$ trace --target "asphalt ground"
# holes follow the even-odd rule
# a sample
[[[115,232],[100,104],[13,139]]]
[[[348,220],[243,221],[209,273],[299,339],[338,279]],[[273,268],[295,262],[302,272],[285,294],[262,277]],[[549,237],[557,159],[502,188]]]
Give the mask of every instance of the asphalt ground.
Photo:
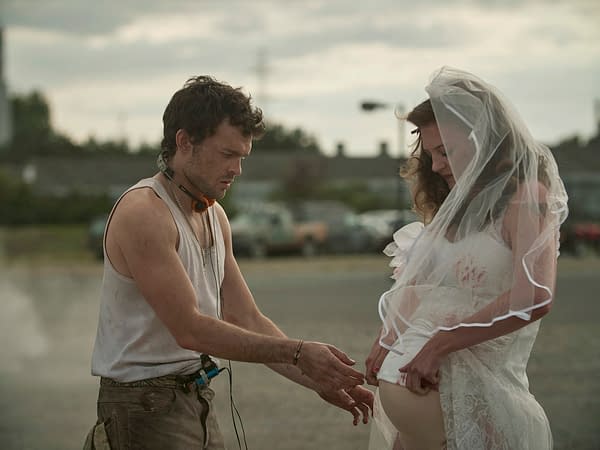
[[[96,329],[101,268],[99,264],[39,264],[32,265],[0,265],[0,289],[3,309],[0,319],[0,450],[38,449],[51,450],[81,449],[87,429],[95,422],[95,405],[98,381],[90,375],[90,356]],[[333,343],[353,357],[361,369],[379,325],[376,309],[378,295],[390,285],[387,258],[376,256],[314,258],[311,260],[277,258],[258,262],[242,260],[240,264],[260,308],[290,336]],[[528,368],[531,390],[548,413],[557,449],[600,449],[600,304],[598,300],[600,260],[591,258],[581,260],[560,258],[556,304],[543,322]],[[282,378],[261,365],[233,363],[233,398],[241,415],[249,450],[367,449],[369,426],[352,427],[350,415],[323,402],[317,395]],[[217,393],[216,405],[222,429],[230,449],[238,448],[229,406],[229,383],[226,375],[219,375],[211,385]]]

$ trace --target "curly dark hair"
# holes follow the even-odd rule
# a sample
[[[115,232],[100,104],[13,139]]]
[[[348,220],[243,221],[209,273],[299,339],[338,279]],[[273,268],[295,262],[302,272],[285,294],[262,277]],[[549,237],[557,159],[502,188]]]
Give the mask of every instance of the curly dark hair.
[[[425,100],[414,108],[405,118],[418,127],[412,132],[417,135],[410,157],[400,169],[400,175],[410,183],[414,203],[413,209],[427,223],[431,220],[449,193],[449,187],[445,180],[438,174],[432,171],[432,160],[430,155],[422,150],[422,140],[420,132],[420,127],[436,123],[434,112],[430,100]]]
[[[244,136],[251,136],[256,139],[260,139],[264,135],[265,129],[262,111],[251,104],[251,97],[244,94],[240,88],[236,88],[218,81],[209,76],[196,76],[187,80],[183,87],[174,94],[166,108],[163,115],[163,138],[161,144],[161,151],[169,158],[173,155],[176,149],[176,134],[178,130],[183,129],[190,135],[192,142],[197,143],[213,135],[218,127],[227,118],[232,126],[239,127]]]

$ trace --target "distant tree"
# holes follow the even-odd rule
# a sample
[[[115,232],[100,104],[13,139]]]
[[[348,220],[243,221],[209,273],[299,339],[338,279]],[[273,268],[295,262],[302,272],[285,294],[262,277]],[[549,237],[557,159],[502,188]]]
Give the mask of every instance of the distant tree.
[[[11,104],[13,115],[14,125],[14,134],[15,138],[23,140],[28,135],[40,140],[46,140],[50,137],[52,130],[50,119],[50,109],[48,103],[43,95],[36,90],[31,93],[22,96],[16,95],[11,98]]]
[[[7,171],[0,169],[0,225],[63,224],[87,223],[93,218],[110,210],[113,200],[106,194],[84,195],[76,191],[72,191],[64,197],[58,197],[35,191],[20,179],[10,175]]]
[[[125,140],[110,140],[98,141],[95,137],[91,136],[82,144],[82,150],[87,153],[93,153],[97,154],[100,153],[108,155],[112,155],[129,154],[130,152],[129,146]]]
[[[22,219],[24,206],[29,207],[32,202],[32,193],[26,184],[19,179],[11,175],[6,171],[0,169],[0,224],[5,225],[9,225],[21,223]]]
[[[13,117],[13,137],[4,154],[8,159],[23,160],[33,155],[46,154],[64,154],[80,150],[68,137],[52,130],[50,108],[45,97],[39,91],[34,91],[29,94],[12,96],[10,100]]]
[[[300,128],[288,129],[280,124],[268,122],[266,132],[262,139],[256,141],[253,145],[257,150],[266,151],[276,151],[283,152],[296,151],[300,150],[315,154],[321,153],[319,145],[315,137]]]
[[[566,138],[557,144],[551,146],[551,150],[555,156],[559,169],[568,172],[578,171],[587,172],[592,172],[600,170],[600,134],[597,134],[584,141],[578,136],[574,135]]]
[[[158,154],[160,150],[160,144],[156,143],[157,144],[151,144],[144,142],[142,142],[134,152],[135,153],[139,155],[158,155]]]

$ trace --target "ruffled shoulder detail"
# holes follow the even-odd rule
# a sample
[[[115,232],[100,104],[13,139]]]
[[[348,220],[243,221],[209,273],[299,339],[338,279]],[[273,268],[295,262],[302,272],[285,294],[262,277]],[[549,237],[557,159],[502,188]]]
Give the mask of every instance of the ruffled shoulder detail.
[[[394,268],[391,278],[397,280],[406,263],[408,253],[413,244],[424,228],[424,223],[416,221],[408,224],[397,230],[393,235],[393,241],[386,246],[382,252],[393,259],[389,262],[389,266]]]

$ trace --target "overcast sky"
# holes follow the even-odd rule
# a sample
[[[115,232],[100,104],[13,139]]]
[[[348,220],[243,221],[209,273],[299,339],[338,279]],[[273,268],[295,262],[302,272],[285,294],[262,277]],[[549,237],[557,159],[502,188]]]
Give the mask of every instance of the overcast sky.
[[[594,99],[600,97],[600,1],[594,0],[533,1],[485,0],[256,1],[184,1],[0,0],[0,21],[4,28],[4,77],[10,92],[26,93],[39,88],[50,101],[54,126],[79,142],[91,134],[99,138],[127,137],[131,144],[159,142],[162,112],[172,94],[191,75],[210,74],[250,93],[269,119],[313,133],[327,154],[333,154],[336,142],[343,141],[349,155],[376,155],[379,140],[388,140],[393,151],[398,147],[398,127],[391,108],[365,113],[358,108],[362,100],[372,99],[410,108],[426,97],[424,88],[431,73],[444,64],[469,70],[504,91],[524,117],[535,137],[549,144],[576,134],[585,139],[595,132]],[[262,56],[264,69],[259,77]]]

